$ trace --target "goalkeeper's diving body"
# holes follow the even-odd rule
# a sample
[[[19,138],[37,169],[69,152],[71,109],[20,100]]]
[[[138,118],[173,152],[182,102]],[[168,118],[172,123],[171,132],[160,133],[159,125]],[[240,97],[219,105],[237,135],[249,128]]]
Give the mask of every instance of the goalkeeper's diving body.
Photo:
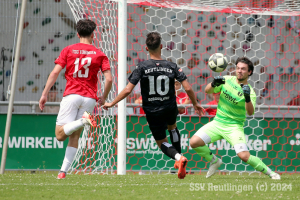
[[[186,76],[176,64],[162,59],[161,52],[162,47],[160,34],[156,32],[147,33],[146,44],[146,50],[149,51],[150,59],[139,63],[136,68],[128,78],[129,82],[125,88],[121,92],[111,103],[104,103],[104,109],[107,109],[113,106],[123,99],[127,97],[138,83],[140,80],[143,107],[149,127],[158,146],[164,154],[173,159],[176,160],[174,166],[178,171],[178,178],[183,179],[186,175],[187,158],[181,155],[181,149],[180,134],[176,124],[176,118],[178,114],[178,110],[176,102],[175,89],[174,85],[175,79],[180,82],[187,93],[193,104],[194,109],[200,116],[204,114],[204,109],[198,104],[193,90],[187,80]],[[168,129],[172,145],[169,143],[166,134],[166,129]]]
[[[239,57],[236,62],[236,76],[216,76],[213,81],[206,86],[205,91],[207,94],[221,92],[216,115],[213,121],[209,122],[197,131],[190,141],[191,147],[201,156],[211,163],[210,164],[206,177],[208,178],[215,174],[216,170],[222,165],[222,160],[214,155],[210,150],[207,145],[221,139],[224,139],[232,145],[240,159],[250,165],[255,169],[269,176],[273,179],[280,179],[280,175],[274,172],[261,161],[261,159],[250,154],[246,144],[243,126],[246,118],[246,113],[249,115],[253,115],[255,110],[256,98],[255,92],[248,82],[248,78],[253,74],[253,64],[247,57]]]

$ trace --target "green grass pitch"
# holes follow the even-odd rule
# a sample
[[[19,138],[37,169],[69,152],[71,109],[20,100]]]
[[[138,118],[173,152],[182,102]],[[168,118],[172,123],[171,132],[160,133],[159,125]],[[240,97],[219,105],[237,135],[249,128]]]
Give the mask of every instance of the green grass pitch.
[[[253,174],[249,176],[248,174],[238,175],[216,175],[206,180],[205,175],[196,174],[194,175],[187,175],[184,180],[177,179],[177,175],[144,175],[132,174],[120,176],[118,175],[67,175],[67,178],[63,180],[56,180],[57,173],[39,173],[35,174],[15,172],[7,172],[3,175],[0,175],[0,199],[27,199],[31,200],[38,199],[105,199],[131,199],[129,200],[142,199],[156,200],[161,199],[189,199],[203,199],[207,200],[212,199],[236,199],[240,200],[251,199],[300,199],[300,175],[296,174],[283,174],[282,179],[278,181],[272,180],[264,175]]]

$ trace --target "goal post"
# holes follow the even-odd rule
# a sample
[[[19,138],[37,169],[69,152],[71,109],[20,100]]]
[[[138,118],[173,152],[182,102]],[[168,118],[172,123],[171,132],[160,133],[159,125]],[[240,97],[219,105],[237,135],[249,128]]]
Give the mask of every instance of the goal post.
[[[118,157],[117,164],[117,175],[125,175],[126,173],[126,116],[126,98],[118,103],[118,140],[117,153]],[[118,77],[118,93],[120,93],[126,85],[126,78],[127,67],[126,63],[127,47],[127,43],[126,34],[118,34],[118,72],[119,76]],[[118,33],[127,33],[127,0],[120,0],[118,3]]]
[[[234,75],[234,63],[238,57],[245,56],[251,59],[254,64],[254,74],[250,77],[249,82],[256,92],[257,98],[255,115],[247,117],[245,124],[245,133],[247,144],[251,154],[259,157],[273,170],[280,172],[299,172],[300,159],[297,153],[300,149],[299,113],[300,97],[300,66],[299,62],[300,52],[299,48],[300,40],[300,2],[284,0],[268,0],[258,1],[254,0],[208,1],[177,0],[169,1],[150,1],[128,0],[126,12],[127,31],[120,31],[117,21],[125,23],[125,17],[120,18],[120,8],[117,1],[67,0],[76,20],[83,18],[93,19],[97,24],[97,32],[94,44],[109,56],[113,70],[115,86],[109,96],[110,102],[126,83],[126,78],[135,68],[138,63],[149,58],[145,48],[146,33],[157,30],[162,36],[162,58],[177,64],[185,73],[194,90],[201,105],[208,107],[217,108],[206,104],[213,101],[215,97],[204,93],[204,88],[217,75]],[[142,174],[160,171],[172,172],[174,162],[163,154],[158,148],[147,125],[145,117],[141,111],[141,106],[134,101],[140,97],[140,92],[137,86],[132,94],[127,98],[126,109],[119,103],[119,111],[113,109],[108,112],[98,109],[102,118],[99,129],[84,132],[90,139],[81,140],[85,143],[89,140],[90,147],[102,147],[96,151],[91,148],[89,157],[85,156],[85,150],[78,150],[77,154],[78,158],[72,165],[71,171],[90,171],[92,164],[94,173],[105,173],[117,171],[116,159],[120,159],[117,147],[121,142],[127,147],[122,149],[122,161],[126,168],[118,169],[118,174],[123,174],[127,171],[138,172]],[[191,172],[200,172],[207,169],[208,163],[194,152],[189,145],[189,140],[198,129],[211,120],[213,116],[205,116],[201,118],[196,116],[191,104],[179,106],[187,109],[177,117],[177,124],[181,134],[182,151],[189,161],[187,170]],[[230,171],[253,173],[253,169],[238,158],[232,146],[223,139],[215,143],[209,145],[210,149],[225,162],[221,169],[225,172]],[[227,68],[223,73],[212,72],[207,65],[208,57],[217,52],[225,54],[230,62]],[[115,121],[126,111],[127,117],[122,115],[126,122],[126,128],[115,125]],[[126,132],[126,137],[122,138],[116,134],[121,130]],[[127,48],[116,47],[120,42],[126,42]],[[106,163],[105,168],[96,166],[92,163]],[[125,65],[121,70],[117,70],[117,65]],[[121,60],[120,55],[126,56],[126,60]],[[100,157],[101,153],[108,156],[106,158]],[[110,127],[104,130],[106,126]]]

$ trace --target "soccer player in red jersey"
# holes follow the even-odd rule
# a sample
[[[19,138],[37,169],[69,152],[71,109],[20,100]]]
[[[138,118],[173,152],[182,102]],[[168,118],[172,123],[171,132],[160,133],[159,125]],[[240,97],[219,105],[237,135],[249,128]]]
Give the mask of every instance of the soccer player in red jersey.
[[[107,97],[112,85],[112,77],[108,58],[103,52],[92,45],[96,24],[92,21],[88,19],[81,19],[76,26],[77,32],[80,42],[66,47],[62,50],[59,56],[55,61],[55,67],[49,76],[45,87],[40,99],[39,104],[40,109],[43,110],[47,101],[47,95],[50,89],[54,84],[60,72],[65,68],[65,77],[67,81],[56,122],[55,134],[58,141],[63,141],[69,137],[69,142],[66,151],[64,160],[59,174],[57,178],[61,179],[65,178],[67,172],[76,154],[78,146],[78,140],[85,124],[97,127],[97,123],[89,113],[93,111],[97,100],[100,105],[103,105]],[[100,69],[105,77],[105,86],[103,96],[97,98],[97,84],[98,80],[97,75]]]

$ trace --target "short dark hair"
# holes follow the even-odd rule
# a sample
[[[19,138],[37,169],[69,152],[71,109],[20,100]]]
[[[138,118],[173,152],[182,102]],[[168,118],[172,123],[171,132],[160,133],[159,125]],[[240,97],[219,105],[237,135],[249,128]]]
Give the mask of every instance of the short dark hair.
[[[251,76],[253,74],[254,66],[251,60],[246,57],[239,57],[236,61],[235,65],[236,63],[236,65],[240,62],[248,65],[248,72],[251,71],[251,74],[248,76]]]
[[[86,37],[90,36],[93,32],[95,30],[96,26],[95,22],[91,21],[93,20],[86,19],[82,19],[77,22],[76,27],[78,33],[80,37]]]
[[[162,39],[160,34],[157,32],[151,32],[147,34],[146,43],[146,44],[148,48],[148,49],[153,51],[157,49],[160,45],[161,43],[161,39]]]

